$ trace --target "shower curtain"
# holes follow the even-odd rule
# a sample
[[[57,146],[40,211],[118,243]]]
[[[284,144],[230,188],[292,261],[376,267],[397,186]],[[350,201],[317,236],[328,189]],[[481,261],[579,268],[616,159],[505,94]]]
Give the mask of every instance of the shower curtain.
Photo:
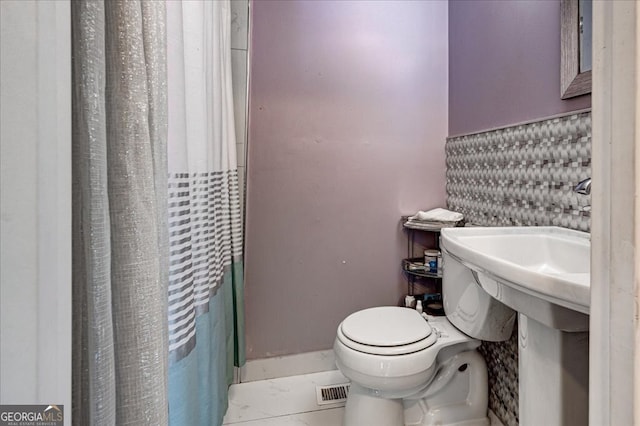
[[[167,2],[169,131],[168,150],[169,185],[169,233],[170,255],[169,284],[169,403],[170,425],[201,425],[220,424],[227,407],[227,389],[233,377],[233,364],[240,365],[244,360],[242,296],[242,233],[237,170],[231,81],[230,46],[230,3],[223,1]]]
[[[73,423],[80,425],[219,425],[226,409],[228,386],[232,378],[233,366],[244,363],[242,279],[242,236],[230,80],[229,1],[168,2],[137,0],[77,0],[72,2],[73,120]]]
[[[73,396],[72,418],[75,425],[162,425],[167,423],[167,287],[168,263],[166,194],[167,180],[166,146],[167,140],[166,59],[165,8],[162,2],[132,1],[90,1],[72,1],[73,117],[72,155],[73,231]]]

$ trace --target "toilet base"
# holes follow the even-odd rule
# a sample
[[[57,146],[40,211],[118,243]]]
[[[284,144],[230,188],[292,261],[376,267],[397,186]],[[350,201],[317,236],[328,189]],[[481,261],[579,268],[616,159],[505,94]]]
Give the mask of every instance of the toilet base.
[[[388,399],[375,396],[372,391],[352,383],[346,405],[343,420],[343,426],[398,426],[429,425],[433,423],[423,417],[426,408],[423,401],[404,401],[400,399]],[[447,426],[490,426],[489,418],[484,417],[473,419],[461,420],[457,422],[447,423]],[[415,423],[416,417],[420,419]],[[439,420],[436,424],[442,424]],[[408,415],[407,420],[404,415]]]
[[[343,426],[432,426],[436,425],[457,426],[489,426],[489,420],[487,416],[488,394],[487,369],[483,358],[475,349],[458,353],[452,356],[442,352],[444,359],[430,384],[413,396],[403,399],[383,398],[379,392],[352,382],[345,409]]]
[[[373,390],[367,389],[352,382],[349,392],[345,408],[343,426],[404,426],[404,408],[402,399],[390,399],[377,397]]]
[[[456,426],[490,426],[490,421],[488,417],[478,416],[477,418],[452,420],[454,421],[443,423],[441,419],[431,419],[424,415],[429,412],[429,408],[423,401],[419,400],[417,401],[405,401],[404,406],[405,406],[404,415],[405,415],[404,426],[429,426],[433,425]]]

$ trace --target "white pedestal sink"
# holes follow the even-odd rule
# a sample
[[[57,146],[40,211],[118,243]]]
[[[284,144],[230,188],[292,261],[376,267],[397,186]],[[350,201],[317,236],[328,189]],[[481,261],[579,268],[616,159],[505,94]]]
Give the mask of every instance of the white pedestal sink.
[[[588,425],[588,332],[590,293],[590,247],[589,234],[557,227],[515,227],[493,228],[468,227],[443,229],[441,245],[446,258],[450,256],[470,269],[478,285],[491,296],[518,312],[519,326],[519,423],[524,426]]]

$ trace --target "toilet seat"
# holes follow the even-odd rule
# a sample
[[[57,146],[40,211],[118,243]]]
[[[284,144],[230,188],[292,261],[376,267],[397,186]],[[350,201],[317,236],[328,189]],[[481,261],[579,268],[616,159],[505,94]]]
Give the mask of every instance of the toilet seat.
[[[345,319],[338,328],[337,337],[345,346],[360,352],[376,355],[403,355],[421,351],[433,345],[438,338],[424,318],[414,310],[405,308],[393,307],[376,307],[356,312]]]

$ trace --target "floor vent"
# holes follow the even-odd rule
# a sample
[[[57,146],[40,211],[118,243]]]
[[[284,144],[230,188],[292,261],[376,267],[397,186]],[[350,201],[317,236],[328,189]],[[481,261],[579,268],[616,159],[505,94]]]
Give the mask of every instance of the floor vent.
[[[346,384],[341,384],[325,386],[316,386],[317,404],[320,405],[343,403],[346,401],[348,392],[350,387],[350,383],[344,383]]]

